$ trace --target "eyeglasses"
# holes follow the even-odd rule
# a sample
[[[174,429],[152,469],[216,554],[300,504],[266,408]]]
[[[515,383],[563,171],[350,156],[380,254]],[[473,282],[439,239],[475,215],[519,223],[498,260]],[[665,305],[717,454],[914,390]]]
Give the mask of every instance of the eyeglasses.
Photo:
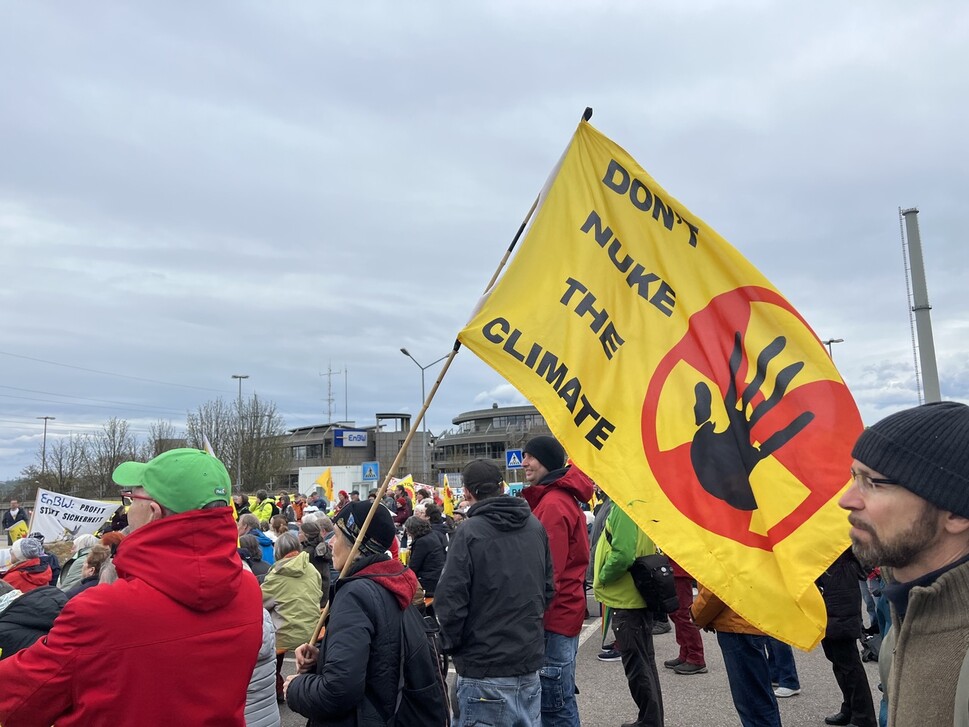
[[[124,493],[122,497],[132,500],[145,500],[155,502],[154,498],[148,496],[135,494],[131,493]]]
[[[871,494],[879,491],[883,491],[889,487],[900,485],[897,481],[886,478],[873,478],[865,474],[852,469],[850,472],[853,480],[858,486],[862,494]]]

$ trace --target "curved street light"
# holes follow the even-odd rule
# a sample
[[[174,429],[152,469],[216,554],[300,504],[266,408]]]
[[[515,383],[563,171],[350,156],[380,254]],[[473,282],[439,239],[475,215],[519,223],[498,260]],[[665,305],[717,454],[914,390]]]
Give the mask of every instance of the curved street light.
[[[835,339],[834,338],[823,341],[823,345],[827,346],[829,354],[829,358],[833,359],[832,344],[844,342],[844,339],[840,338]]]
[[[415,363],[421,371],[421,406],[423,406],[426,399],[425,394],[425,371],[431,367],[447,358],[449,354],[446,354],[438,359],[426,365],[421,365],[409,352],[406,348],[402,347],[398,350]],[[429,474],[428,470],[427,453],[428,436],[426,411],[422,421],[423,425],[424,435],[422,451],[422,465],[425,477]]]

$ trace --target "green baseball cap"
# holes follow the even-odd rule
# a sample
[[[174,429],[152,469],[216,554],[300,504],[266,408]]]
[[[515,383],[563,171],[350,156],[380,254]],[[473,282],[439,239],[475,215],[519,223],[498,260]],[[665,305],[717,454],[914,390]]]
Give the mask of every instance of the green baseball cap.
[[[167,451],[145,463],[131,461],[122,463],[114,470],[112,478],[115,483],[129,487],[141,487],[157,502],[176,514],[203,508],[207,504],[220,500],[228,504],[231,487],[230,476],[221,461],[203,451],[190,448],[180,448]]]

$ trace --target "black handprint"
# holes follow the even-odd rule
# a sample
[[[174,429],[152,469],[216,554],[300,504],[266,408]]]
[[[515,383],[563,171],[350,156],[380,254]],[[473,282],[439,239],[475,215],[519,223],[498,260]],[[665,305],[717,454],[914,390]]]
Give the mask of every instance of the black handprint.
[[[724,400],[729,426],[722,432],[716,432],[711,416],[712,394],[705,382],[696,383],[694,412],[697,429],[690,450],[692,465],[700,483],[707,492],[739,510],[751,511],[758,508],[750,483],[750,474],[758,463],[779,449],[805,428],[815,415],[809,411],[802,413],[786,426],[763,441],[758,449],[751,442],[750,431],[759,420],[780,402],[792,380],[804,366],[803,362],[792,363],[778,372],[772,393],[747,415],[748,406],[765,382],[768,365],[785,347],[787,341],[782,335],[775,338],[758,356],[754,378],[745,388],[738,408],[736,379],[743,357],[741,332],[736,332],[733,350],[729,361],[730,381]]]

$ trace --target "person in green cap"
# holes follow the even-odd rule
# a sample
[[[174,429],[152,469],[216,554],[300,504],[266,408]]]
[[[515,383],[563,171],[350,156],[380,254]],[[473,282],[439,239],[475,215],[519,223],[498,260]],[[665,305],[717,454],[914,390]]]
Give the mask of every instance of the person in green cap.
[[[131,503],[128,513],[131,534],[120,544],[114,562],[119,578],[115,583],[93,587],[69,601],[46,638],[0,663],[0,723],[6,726],[45,724],[85,725],[102,723],[108,714],[113,725],[197,724],[243,727],[246,694],[263,636],[262,596],[254,575],[244,570],[236,552],[237,530],[228,503],[232,483],[221,461],[199,450],[183,448],[167,451],[146,463],[124,462],[115,469],[113,477]]]

